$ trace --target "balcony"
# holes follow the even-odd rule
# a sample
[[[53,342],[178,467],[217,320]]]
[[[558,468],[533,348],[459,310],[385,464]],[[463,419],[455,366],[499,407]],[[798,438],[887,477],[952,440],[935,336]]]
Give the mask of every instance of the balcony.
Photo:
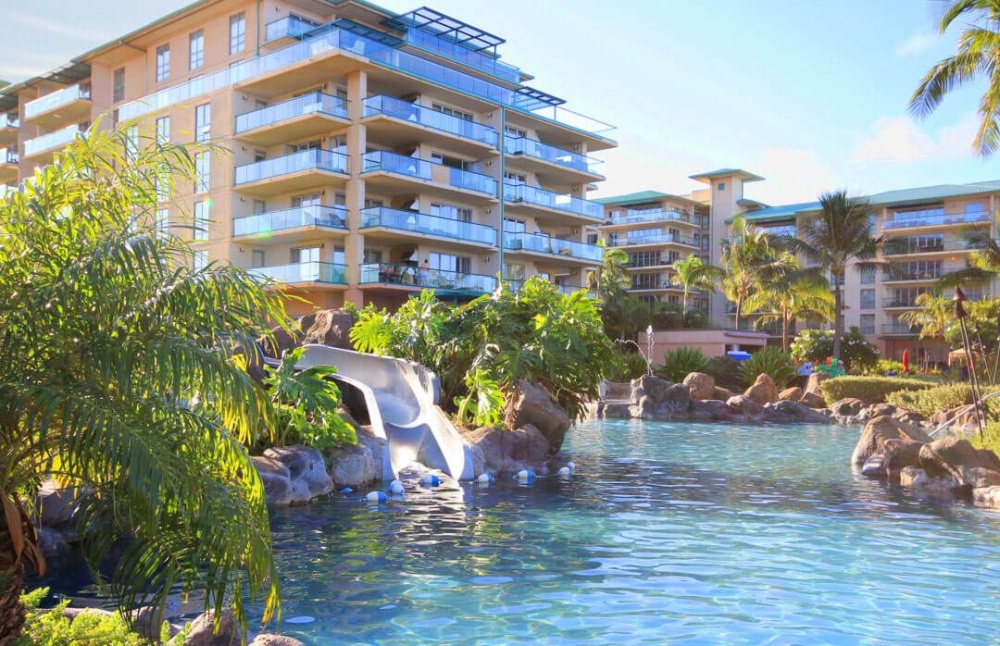
[[[981,223],[989,223],[991,218],[989,213],[985,211],[946,214],[936,210],[919,211],[905,216],[898,215],[892,219],[887,219],[882,222],[882,230],[888,230],[946,226],[976,224]]]
[[[6,145],[17,144],[20,130],[20,121],[16,113],[0,113],[0,144]]]
[[[504,248],[514,253],[522,252],[526,253],[539,254],[576,263],[582,262],[588,264],[599,263],[603,261],[604,249],[600,246],[553,238],[549,236],[519,232],[504,232]]]
[[[19,157],[15,149],[0,148],[0,184],[12,184],[17,182],[19,174]]]
[[[315,92],[237,116],[235,130],[236,136],[241,139],[262,146],[270,146],[285,142],[312,138],[349,123],[348,102],[340,98],[319,92]]]
[[[423,289],[433,289],[439,293],[478,295],[491,292],[496,288],[496,278],[491,276],[442,270],[432,270],[418,269],[409,264],[401,263],[371,263],[361,265],[361,285],[382,285],[398,290],[415,291]]]
[[[544,128],[548,125],[556,138],[586,140],[591,150],[612,147],[616,144],[601,134],[613,130],[611,126],[548,104],[537,105],[518,92],[399,49],[403,42],[383,43],[335,27],[325,26],[313,35],[289,46],[243,62],[209,75],[173,86],[120,106],[119,115],[120,120],[131,120],[234,84],[262,96],[277,96],[314,83],[320,83],[360,68],[366,68],[372,73],[380,73],[385,68],[399,71],[432,85],[456,90],[511,109],[539,121],[532,121],[532,127]]]
[[[255,268],[248,271],[261,277],[281,283],[292,285],[307,283],[318,283],[330,285],[347,285],[347,269],[345,265],[313,261],[267,267]]]
[[[504,197],[512,211],[522,211],[535,216],[540,223],[544,221],[553,224],[564,223],[567,216],[579,219],[589,224],[599,223],[603,218],[603,205],[569,195],[555,193],[523,184],[504,184]]]
[[[630,211],[623,215],[613,215],[608,219],[607,224],[612,225],[622,225],[653,222],[679,222],[698,226],[694,223],[692,214],[676,209],[664,209],[666,210],[644,211]]]
[[[485,175],[387,151],[373,151],[364,155],[362,172],[371,186],[383,194],[395,196],[423,193],[440,196],[446,199],[458,197],[468,201],[470,197],[480,202],[495,201],[497,181]]]
[[[348,171],[348,157],[343,153],[320,149],[308,149],[273,159],[240,166],[236,168],[235,186],[237,190],[246,190],[265,196],[319,187],[330,184],[340,185],[346,182]]]
[[[904,282],[935,281],[948,272],[948,269],[941,268],[919,271],[897,272],[891,272],[885,275],[882,283]]]
[[[608,245],[612,247],[637,246],[655,245],[674,244],[686,246],[696,249],[699,247],[692,237],[684,236],[670,232],[657,234],[640,236],[627,236],[624,238],[613,238],[608,240]]]
[[[417,140],[466,154],[481,155],[496,148],[498,144],[498,134],[493,128],[389,96],[377,95],[365,99],[363,103],[363,116],[368,127],[368,138],[381,144],[394,147],[409,144]]]
[[[883,247],[883,254],[888,257],[906,255],[930,254],[957,251],[968,251],[973,248],[962,240],[945,241],[941,240],[933,241],[921,241],[902,238],[902,239],[887,240]]]
[[[911,326],[908,324],[900,322],[891,322],[882,324],[882,335],[913,336],[918,336],[920,332],[920,326]]]
[[[522,167],[534,172],[544,184],[569,184],[603,180],[600,170],[603,162],[578,153],[552,146],[533,139],[504,135],[504,152],[511,157],[509,162],[512,167]]]
[[[268,236],[286,231],[306,228],[331,229],[346,232],[347,209],[340,207],[311,205],[237,218],[233,219],[234,237],[253,236]]]
[[[407,44],[462,65],[493,76],[510,83],[520,83],[520,69],[502,62],[496,58],[463,46],[452,40],[418,29],[407,29],[403,38]]]
[[[286,46],[294,43],[321,25],[317,23],[294,15],[290,15],[269,23],[265,27],[265,37],[264,46],[270,49]]]
[[[40,97],[25,104],[24,110],[25,120],[47,128],[56,127],[70,123],[89,119],[91,115],[91,88],[89,83],[73,85]]]
[[[422,238],[433,237],[451,240],[479,247],[495,248],[497,241],[497,231],[492,227],[409,211],[380,207],[364,209],[361,213],[361,228],[367,236],[376,235],[381,238],[411,239],[415,236]],[[372,233],[372,229],[380,229],[382,233]]]
[[[82,124],[77,124],[25,141],[24,144],[24,158],[35,158],[50,154],[62,149],[75,139],[78,136],[86,131],[86,127]]]
[[[882,307],[888,309],[911,309],[921,307],[915,303],[915,302],[919,294],[915,295],[903,297],[904,296],[887,296],[882,299]],[[863,307],[860,309],[873,309],[873,307],[867,308]]]

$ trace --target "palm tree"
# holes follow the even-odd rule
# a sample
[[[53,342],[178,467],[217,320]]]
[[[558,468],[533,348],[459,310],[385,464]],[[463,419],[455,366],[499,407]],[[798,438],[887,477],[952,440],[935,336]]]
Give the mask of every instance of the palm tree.
[[[947,325],[954,317],[954,305],[951,299],[934,292],[925,292],[917,296],[913,303],[921,309],[909,310],[898,316],[901,321],[911,326],[920,326],[920,330],[918,340],[942,336]]]
[[[967,248],[972,250],[967,267],[950,272],[941,277],[935,285],[935,289],[939,291],[950,288],[963,287],[970,283],[980,285],[988,283],[1000,273],[1000,242],[992,236],[988,229],[971,229],[963,232],[962,237]]]
[[[126,136],[95,127],[18,189],[0,198],[0,514],[0,644],[19,634],[25,617],[19,598],[26,565],[42,572],[45,566],[37,545],[36,518],[20,501],[32,499],[40,483],[50,477],[89,493],[80,499],[79,528],[85,556],[94,569],[117,539],[129,538],[110,578],[111,590],[124,610],[149,601],[159,606],[172,589],[203,593],[206,606],[219,610],[229,602],[245,625],[245,598],[263,598],[265,619],[277,609],[279,596],[264,489],[244,447],[273,423],[273,411],[264,392],[242,369],[238,346],[274,323],[289,327],[280,297],[241,269],[216,265],[193,270],[193,252],[184,241],[152,229],[157,204],[155,183],[193,182],[192,154],[184,147],[152,145],[125,153]]]
[[[833,357],[840,359],[841,342],[844,330],[842,289],[847,268],[853,265],[857,271],[883,271],[888,265],[884,262],[876,260],[879,242],[873,237],[874,215],[868,200],[860,198],[849,198],[844,190],[821,194],[819,199],[821,210],[818,215],[805,220],[798,228],[798,237],[783,237],[780,243],[795,253],[802,254],[813,266],[802,272],[832,276],[834,284],[834,340]]]
[[[627,270],[629,258],[627,253],[620,249],[605,249],[602,265],[587,275],[587,288],[595,291],[604,301],[612,299],[626,292],[631,285],[631,278]]]
[[[725,296],[735,304],[735,327],[739,329],[743,313],[749,298],[760,289],[760,285],[776,272],[785,260],[780,257],[768,234],[745,219],[742,215],[737,215],[731,223],[731,236],[722,242],[720,287]]]
[[[952,0],[939,19],[938,30],[943,35],[953,23],[961,19],[966,25],[958,40],[958,50],[956,54],[937,63],[925,75],[909,101],[909,110],[921,119],[935,110],[949,91],[975,79],[986,79],[987,89],[980,102],[979,113],[981,121],[972,145],[978,154],[985,157],[995,152],[1000,144],[1000,127],[997,120],[1000,115],[1000,66],[996,65],[1000,53],[1000,0]]]
[[[687,314],[688,308],[689,294],[692,289],[712,290],[720,277],[720,269],[707,264],[699,257],[689,253],[687,258],[676,261],[672,264],[674,271],[670,278],[671,285],[683,287],[683,312]]]
[[[790,255],[781,263],[775,275],[761,285],[760,290],[751,296],[748,303],[751,307],[761,312],[755,323],[758,327],[774,322],[780,323],[782,327],[782,349],[787,352],[789,348],[789,328],[795,320],[808,320],[825,321],[832,320],[834,313],[834,300],[829,283],[824,276],[801,272],[800,263],[796,257]]]

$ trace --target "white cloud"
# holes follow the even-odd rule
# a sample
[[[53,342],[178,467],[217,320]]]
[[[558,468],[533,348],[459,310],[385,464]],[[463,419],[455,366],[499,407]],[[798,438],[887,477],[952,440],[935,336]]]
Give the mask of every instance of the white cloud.
[[[851,158],[851,162],[884,162],[910,164],[926,161],[937,161],[969,157],[971,153],[971,142],[977,128],[977,117],[973,112],[950,125],[940,128],[935,132],[929,132],[921,128],[915,120],[907,115],[892,117],[881,117],[875,122],[871,131],[864,136],[855,148]]]
[[[747,169],[765,177],[768,181],[748,184],[745,188],[748,197],[772,204],[782,204],[813,201],[820,192],[837,188],[841,182],[833,167],[819,159],[815,151],[806,149],[778,148],[769,148],[761,150],[757,160]]]
[[[943,39],[939,34],[918,32],[912,35],[904,42],[899,45],[896,50],[896,55],[901,58],[914,56],[930,50],[936,46]]]
[[[86,29],[76,24],[61,23],[50,18],[44,18],[23,13],[14,13],[11,17],[15,22],[31,28],[44,31],[61,36],[91,42],[100,42],[104,37],[95,31]]]

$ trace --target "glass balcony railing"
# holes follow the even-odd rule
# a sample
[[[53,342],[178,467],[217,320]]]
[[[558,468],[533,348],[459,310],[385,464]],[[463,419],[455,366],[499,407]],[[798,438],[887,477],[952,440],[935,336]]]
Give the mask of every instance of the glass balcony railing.
[[[303,171],[314,170],[322,170],[348,174],[348,157],[343,153],[320,149],[308,149],[277,158],[253,163],[237,167],[235,185],[239,185]]]
[[[236,133],[239,134],[305,115],[314,114],[327,115],[347,119],[348,115],[347,100],[319,92],[315,92],[288,100],[275,105],[253,111],[236,117]]]
[[[590,174],[599,175],[603,162],[577,153],[552,146],[530,138],[505,135],[505,153],[510,154],[536,158],[554,164],[564,166],[571,169]]]
[[[15,149],[0,148],[0,164],[15,164],[19,163],[19,155]]]
[[[18,129],[20,126],[20,119],[16,113],[2,113],[0,116],[0,129],[4,129],[8,128],[13,129]]]
[[[428,161],[387,151],[375,151],[364,154],[362,172],[382,171],[428,181],[433,179],[433,163]]]
[[[414,123],[460,137],[483,143],[495,148],[498,142],[498,134],[493,128],[396,98],[382,95],[365,98],[363,105],[363,113],[365,117],[380,114]]]
[[[613,238],[609,239],[609,246],[617,247],[635,245],[662,244],[670,243],[696,247],[698,246],[692,237],[684,236],[674,233],[668,232],[656,234],[640,236],[628,236],[624,238]]]
[[[497,231],[492,227],[409,211],[380,207],[364,209],[361,213],[361,229],[380,227],[394,230],[439,236],[467,242],[481,243],[495,246],[497,241]]]
[[[189,100],[193,97],[268,74],[319,56],[328,51],[338,50],[366,57],[376,63],[451,89],[455,89],[526,114],[589,134],[607,133],[615,128],[609,125],[560,107],[547,105],[535,106],[529,98],[510,89],[407,52],[395,47],[337,28],[317,28],[318,33],[289,46],[243,62],[211,74],[165,89],[119,107],[119,119],[125,121]]]
[[[919,307],[915,302],[919,294],[916,294],[911,296],[889,296],[882,299],[882,306],[885,308],[900,308]],[[863,305],[862,309],[873,309],[873,307],[864,307]]]
[[[925,212],[907,213],[906,215],[898,214],[892,219],[883,221],[882,230],[945,225],[956,225],[986,222],[990,221],[990,214],[985,211],[945,214],[931,210]]]
[[[616,214],[611,216],[610,221],[611,224],[625,224],[660,221],[680,221],[692,223],[692,216],[685,212],[677,210],[668,209],[664,210],[635,212],[628,212],[624,214]]]
[[[522,184],[504,184],[504,199],[511,202],[522,202],[529,204],[570,213],[576,215],[600,220],[603,216],[603,205],[568,195],[559,194]]]
[[[265,27],[265,43],[271,42],[285,37],[299,39],[309,32],[314,30],[321,25],[316,23],[302,18],[298,16],[290,15],[269,23]]]
[[[28,157],[48,151],[66,146],[82,133],[86,131],[86,127],[81,124],[77,124],[25,141],[24,144],[24,155]]]
[[[600,246],[558,239],[543,235],[524,233],[504,232],[504,248],[512,250],[524,250],[558,256],[565,256],[573,258],[597,262],[602,262],[604,255],[604,249]]]
[[[593,290],[580,286],[553,284],[556,292],[562,295],[570,295],[574,293],[582,291],[586,293],[587,298],[593,299],[597,299],[597,293]],[[521,291],[526,281],[522,279],[504,279],[504,283],[511,293],[517,293]]]
[[[314,282],[342,285],[347,284],[347,269],[345,265],[315,261],[306,262],[250,269],[250,271],[262,277],[284,283],[291,283]]]
[[[394,284],[432,289],[476,293],[485,293],[493,291],[496,286],[496,278],[491,276],[434,269],[421,269],[405,263],[369,263],[361,265],[361,284]]]
[[[920,332],[920,326],[912,326],[908,324],[900,322],[891,322],[882,324],[882,334],[899,335],[918,335]]]
[[[78,100],[91,100],[91,88],[89,84],[76,84],[38,98],[25,104],[25,119],[31,119],[47,112]]]
[[[310,205],[237,218],[233,220],[234,230],[234,236],[240,236],[265,234],[283,230],[309,226],[316,226],[329,228],[346,229],[347,208],[340,207],[317,205]]]
[[[406,43],[444,57],[463,65],[473,68],[512,83],[518,83],[520,79],[520,70],[495,58],[462,46],[452,41],[418,29],[408,29],[404,37]]]
[[[966,251],[972,249],[968,244],[961,240],[947,241],[940,239],[915,239],[899,239],[886,241],[883,247],[883,254],[889,256],[942,252],[947,251]]]
[[[449,168],[449,184],[454,187],[486,194],[492,196],[496,196],[497,190],[497,181],[491,177],[471,171],[454,168]]]
[[[946,272],[942,267],[931,267],[926,269],[918,271],[907,271],[905,270],[891,271],[884,276],[884,282],[899,281],[916,281],[935,280],[943,276]]]

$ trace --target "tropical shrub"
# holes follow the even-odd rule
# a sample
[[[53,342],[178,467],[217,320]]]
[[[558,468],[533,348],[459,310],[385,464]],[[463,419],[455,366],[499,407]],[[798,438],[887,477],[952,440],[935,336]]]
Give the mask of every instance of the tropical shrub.
[[[893,392],[886,396],[886,402],[918,413],[928,418],[940,411],[946,411],[965,405],[973,403],[973,393],[971,385],[966,383],[957,383],[934,386],[923,390],[903,391]],[[1000,411],[1000,401],[993,399],[986,401],[987,408]],[[1000,387],[983,388],[983,395],[1000,390]]]
[[[879,353],[876,347],[869,343],[858,327],[852,326],[843,336],[841,342],[841,359],[848,372],[859,373],[873,370],[879,358]],[[791,356],[796,363],[810,361],[820,364],[833,355],[833,331],[808,329],[798,334],[790,346]]]
[[[647,374],[648,370],[648,366],[645,358],[640,352],[619,348],[617,353],[618,359],[615,365],[611,366],[605,371],[604,378],[609,381],[618,382],[628,382]]]
[[[664,357],[664,363],[654,369],[656,375],[674,382],[681,382],[690,372],[703,372],[706,364],[706,359],[701,350],[697,348],[679,347],[667,352]]]
[[[867,404],[885,403],[887,395],[899,391],[910,391],[931,388],[933,384],[922,380],[891,377],[866,377],[845,376],[821,381],[821,390],[825,400],[828,405],[844,398],[855,398],[863,400]]]
[[[573,419],[581,417],[587,399],[596,399],[604,372],[619,361],[614,343],[605,335],[598,308],[582,291],[560,296],[553,284],[534,276],[514,295],[505,286],[455,309],[438,301],[430,290],[410,300],[393,315],[369,306],[362,310],[357,323],[352,328],[349,337],[357,350],[411,359],[428,367],[440,376],[443,403],[479,425],[497,420],[497,404],[507,409],[520,379],[544,386]]]
[[[993,420],[988,422],[982,434],[976,433],[969,439],[974,448],[991,450],[1000,458],[1000,421]],[[996,400],[990,400],[991,403]]]
[[[743,383],[753,383],[760,374],[767,374],[772,377],[779,388],[784,388],[787,383],[796,376],[796,368],[788,354],[776,347],[766,347],[754,353],[746,360],[741,363],[740,370]]]
[[[264,488],[245,448],[273,423],[273,411],[265,392],[243,371],[238,350],[275,324],[291,329],[279,295],[241,268],[217,264],[194,269],[194,252],[185,240],[156,230],[157,190],[194,180],[191,150],[177,145],[151,143],[137,150],[124,133],[95,127],[17,189],[0,196],[0,385],[0,603],[0,644],[18,633],[24,617],[19,594],[25,566],[43,569],[33,527],[36,518],[19,501],[32,499],[41,481],[51,475],[93,493],[81,501],[78,527],[84,556],[95,571],[102,558],[123,536],[129,539],[109,578],[110,591],[122,608],[162,603],[169,592],[199,592],[206,606],[219,611],[228,604],[245,625],[247,602],[261,599],[265,622],[279,607],[279,595]]]
[[[716,385],[734,391],[743,391],[748,385],[744,379],[740,367],[741,363],[726,355],[721,355],[707,359],[702,369],[703,372],[712,376],[715,380]]]
[[[875,367],[863,373],[867,376],[887,376],[890,371],[896,375],[902,375],[907,374],[903,362],[887,359],[881,359],[876,362]]]
[[[341,400],[340,388],[327,377],[337,372],[333,366],[315,366],[296,372],[295,367],[305,352],[304,348],[295,348],[285,354],[278,368],[269,372],[263,383],[268,388],[275,411],[275,428],[278,445],[305,444],[321,451],[328,451],[344,444],[355,444],[356,438],[354,428],[341,418],[338,412]]]
[[[822,362],[832,355],[833,345],[833,330],[804,329],[800,332],[791,343],[790,348],[791,357],[796,363],[811,362],[817,363]]]

